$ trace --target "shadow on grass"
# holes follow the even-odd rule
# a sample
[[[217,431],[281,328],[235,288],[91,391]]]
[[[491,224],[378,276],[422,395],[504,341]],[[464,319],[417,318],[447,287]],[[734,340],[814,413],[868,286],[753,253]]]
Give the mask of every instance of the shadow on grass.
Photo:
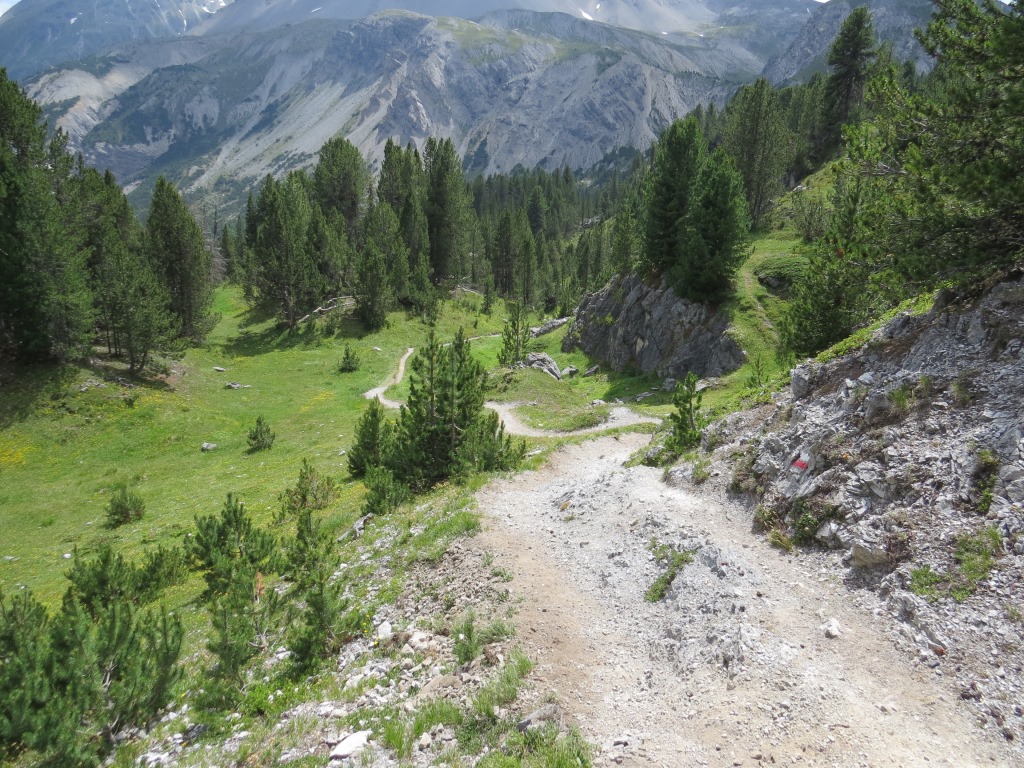
[[[227,339],[221,346],[226,354],[242,357],[251,357],[299,347],[313,348],[326,341],[337,339],[359,339],[367,334],[361,323],[352,316],[343,316],[328,324],[323,321],[305,323],[295,328],[289,328],[283,323],[279,322],[259,330],[249,330],[274,318],[274,313],[254,308],[248,312],[239,327],[242,332]]]
[[[634,370],[627,370],[621,372],[611,371],[607,372],[608,385],[601,399],[610,402],[616,399],[627,401],[634,400],[638,394],[649,391],[660,386],[662,379],[653,373],[642,374]],[[666,402],[671,402],[671,393],[664,393],[664,396],[657,395],[645,401],[649,404],[660,404],[663,396]]]
[[[126,392],[130,392],[130,387],[167,391],[174,388],[161,377],[129,373],[126,364],[120,360],[103,357],[92,357],[86,365],[60,365],[51,363],[31,365],[7,364],[0,365],[0,429],[6,429],[26,419],[46,404],[55,404],[65,401],[82,372],[88,373],[91,378],[126,387]]]
[[[6,429],[24,420],[36,410],[41,403],[62,398],[66,390],[77,379],[78,371],[75,367],[50,364],[27,366],[13,364],[3,364],[0,368],[0,429]]]

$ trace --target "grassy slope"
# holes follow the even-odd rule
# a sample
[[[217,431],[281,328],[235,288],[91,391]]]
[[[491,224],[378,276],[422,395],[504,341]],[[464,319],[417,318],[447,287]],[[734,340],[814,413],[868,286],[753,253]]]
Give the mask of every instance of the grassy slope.
[[[302,333],[293,338],[245,309],[237,293],[231,289],[218,292],[215,309],[223,317],[204,347],[189,351],[173,368],[169,382],[156,381],[131,390],[106,381],[99,388],[85,383],[103,381],[99,368],[21,372],[0,391],[0,525],[6,533],[0,554],[0,588],[8,592],[26,585],[52,606],[64,590],[65,553],[90,551],[107,541],[133,557],[147,545],[178,543],[196,515],[217,513],[227,492],[238,494],[259,520],[268,520],[277,506],[278,493],[295,481],[302,457],[309,458],[322,472],[346,478],[345,458],[338,454],[351,443],[354,425],[364,405],[362,393],[392,374],[405,347],[421,345],[428,329],[395,313],[388,329],[363,337],[354,321],[330,340]],[[113,530],[104,527],[104,509],[113,486],[130,482],[147,502],[146,513],[141,522]],[[478,334],[498,330],[501,315],[475,316],[462,304],[447,305],[436,333],[449,339],[460,325]],[[261,413],[278,436],[271,451],[247,455],[246,433]],[[347,482],[327,521],[342,526],[361,500],[362,484]],[[346,341],[358,352],[363,363],[357,372],[343,375],[334,372]],[[200,452],[202,442],[217,443],[216,451]],[[226,382],[239,382],[252,388],[226,389]],[[137,395],[131,407],[124,398]]]

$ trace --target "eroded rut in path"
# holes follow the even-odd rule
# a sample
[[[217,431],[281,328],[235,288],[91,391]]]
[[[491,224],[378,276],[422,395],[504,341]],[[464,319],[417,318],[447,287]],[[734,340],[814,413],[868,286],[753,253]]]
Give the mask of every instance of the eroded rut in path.
[[[491,482],[477,494],[485,528],[474,544],[494,554],[494,565],[509,570],[519,636],[538,666],[532,677],[540,691],[552,690],[589,739],[604,748],[596,762],[662,766],[809,765],[861,766],[1012,765],[1004,744],[989,740],[950,691],[918,671],[886,639],[884,616],[873,615],[874,595],[851,592],[812,560],[783,555],[752,534],[745,513],[661,483],[661,469],[621,467],[624,460],[649,437],[630,434],[561,448],[541,470]],[[647,547],[651,539],[695,552],[663,602],[645,603],[644,592],[661,571]]]

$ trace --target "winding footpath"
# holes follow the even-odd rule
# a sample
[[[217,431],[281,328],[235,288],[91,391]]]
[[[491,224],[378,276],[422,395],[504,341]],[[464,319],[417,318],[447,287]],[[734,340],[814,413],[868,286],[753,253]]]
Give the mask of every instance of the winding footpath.
[[[483,406],[496,412],[503,423],[507,434],[525,437],[564,437],[597,433],[618,427],[642,423],[661,423],[658,418],[638,415],[626,406],[613,407],[606,422],[595,426],[571,431],[559,431],[540,429],[529,426],[516,415],[515,409],[520,403],[502,403],[487,401]],[[383,384],[364,393],[366,399],[378,398],[385,407],[398,410],[403,403],[387,398],[384,394],[388,389],[399,384],[403,380],[407,361],[414,352],[415,348],[409,347],[399,360],[396,373],[388,378]]]
[[[851,590],[844,582],[844,567],[824,553],[783,554],[752,532],[751,512],[728,498],[720,471],[701,488],[667,486],[659,468],[623,466],[629,457],[647,445],[650,435],[625,433],[561,447],[540,469],[492,480],[476,493],[484,529],[467,545],[508,574],[517,635],[536,665],[527,697],[557,701],[563,716],[599,747],[595,767],[774,766],[950,767],[1019,765],[1019,754],[995,732],[979,728],[953,688],[923,661],[898,652],[889,637],[891,623],[874,592]],[[643,593],[665,569],[652,556],[652,541],[694,553],[662,600],[648,603]],[[532,428],[517,420],[512,403],[488,403],[512,434],[541,437],[589,433],[643,420],[627,408],[614,408],[606,425],[562,434]],[[372,399],[403,379],[409,348],[388,383],[365,394]],[[382,398],[393,409],[401,404]]]

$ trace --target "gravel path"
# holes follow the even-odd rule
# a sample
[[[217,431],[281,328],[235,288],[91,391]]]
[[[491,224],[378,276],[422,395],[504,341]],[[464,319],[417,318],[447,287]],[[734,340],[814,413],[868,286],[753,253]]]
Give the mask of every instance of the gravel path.
[[[649,437],[625,433],[559,449],[542,469],[489,483],[477,494],[486,529],[473,541],[514,577],[510,584],[519,636],[538,666],[533,678],[540,691],[552,690],[589,739],[603,747],[597,764],[669,766],[812,765],[856,766],[1013,765],[1006,745],[978,729],[956,693],[894,648],[886,633],[887,621],[872,593],[849,591],[837,571],[815,555],[787,556],[753,534],[747,512],[663,484],[660,469],[621,466]],[[662,571],[647,547],[652,538],[695,553],[662,602],[645,602],[644,591]]]
[[[661,423],[658,418],[641,416],[624,406],[616,407],[611,410],[608,420],[602,424],[587,428],[563,432],[533,428],[521,421],[514,411],[519,403],[499,403],[490,401],[485,403],[485,407],[497,412],[505,426],[506,433],[513,435],[527,437],[562,437],[594,433],[618,427],[641,423]],[[410,346],[399,361],[396,373],[387,379],[383,384],[364,393],[366,399],[379,398],[382,405],[392,409],[399,409],[403,403],[386,398],[384,394],[387,389],[398,384],[403,380],[407,360],[416,351]]]
[[[364,393],[364,397],[371,400],[375,398],[379,398],[382,404],[386,407],[393,409],[399,409],[402,405],[400,402],[388,399],[384,396],[384,392],[391,387],[397,385],[403,380],[405,371],[406,363],[415,351],[414,347],[409,347],[400,359],[398,365],[396,373],[387,379],[383,384]]]

